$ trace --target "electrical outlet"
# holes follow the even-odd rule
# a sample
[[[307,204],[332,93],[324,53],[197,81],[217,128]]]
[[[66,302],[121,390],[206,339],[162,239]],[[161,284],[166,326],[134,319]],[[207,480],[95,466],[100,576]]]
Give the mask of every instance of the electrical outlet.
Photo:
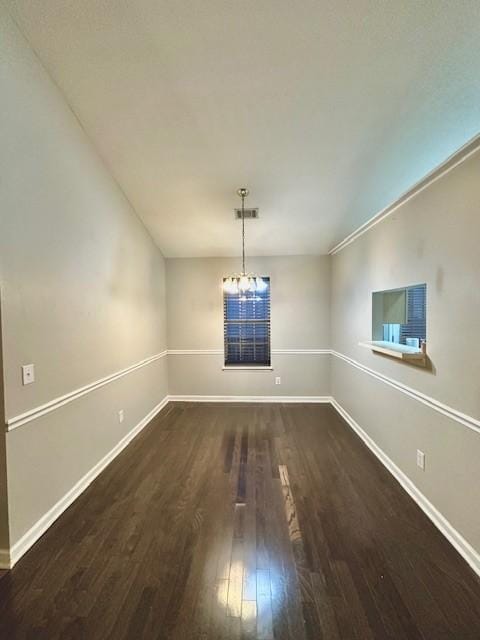
[[[118,418],[120,423],[122,423],[124,420],[124,411],[123,409],[118,411]]]
[[[420,450],[417,450],[417,465],[420,469],[425,470],[425,453]]]
[[[33,383],[35,380],[35,373],[34,364],[30,364],[26,365],[22,365],[22,381],[23,385],[27,385]]]
[[[275,383],[276,385],[280,385],[281,383],[281,378],[282,377],[279,376],[275,377]]]

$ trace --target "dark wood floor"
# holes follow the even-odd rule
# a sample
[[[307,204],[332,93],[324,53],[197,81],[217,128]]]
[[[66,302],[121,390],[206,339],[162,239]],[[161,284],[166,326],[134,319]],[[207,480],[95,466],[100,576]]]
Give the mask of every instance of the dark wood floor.
[[[204,640],[217,639],[362,640],[371,639],[478,640],[480,636],[480,580],[329,405],[235,405],[177,404],[168,406],[65,513],[13,570],[0,579],[0,638],[5,639],[159,639]]]

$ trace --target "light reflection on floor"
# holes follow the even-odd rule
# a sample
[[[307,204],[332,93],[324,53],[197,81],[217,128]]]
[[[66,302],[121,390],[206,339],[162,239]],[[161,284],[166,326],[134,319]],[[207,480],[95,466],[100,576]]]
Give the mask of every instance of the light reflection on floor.
[[[234,518],[236,522],[240,521],[242,533],[239,537],[233,537],[231,559],[217,569],[217,576],[226,576],[217,583],[216,596],[217,604],[227,616],[241,618],[242,629],[249,629],[251,633],[261,633],[262,637],[270,637],[273,627],[273,619],[279,613],[286,596],[286,585],[287,577],[270,552],[268,559],[268,568],[263,568],[265,563],[255,564],[252,569],[252,564],[245,561],[246,542],[243,538],[243,532],[246,504],[236,504]],[[302,545],[302,538],[297,518],[295,505],[290,486],[287,467],[282,464],[279,468],[280,479],[279,488],[282,492],[284,503],[285,524],[292,546]]]

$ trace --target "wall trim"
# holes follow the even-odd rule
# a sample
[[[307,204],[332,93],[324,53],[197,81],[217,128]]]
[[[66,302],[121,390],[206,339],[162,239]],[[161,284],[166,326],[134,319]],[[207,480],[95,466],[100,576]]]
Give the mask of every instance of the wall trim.
[[[480,420],[468,415],[400,382],[374,370],[350,357],[331,349],[273,349],[271,354],[306,355],[332,355],[342,360],[427,406],[453,420],[475,431],[480,434]],[[212,350],[205,349],[203,350],[166,350],[113,374],[28,411],[7,421],[7,430],[11,431],[16,428],[34,420],[71,402],[82,396],[116,380],[167,355],[189,355],[224,354],[222,349]],[[245,402],[275,402],[293,402],[292,396],[245,396]],[[315,402],[316,396],[312,397],[308,396],[299,397],[303,399],[298,402]],[[194,400],[201,397],[209,398],[210,396],[184,396],[186,400]],[[238,398],[243,396],[211,396],[213,398]],[[202,400],[219,402],[228,400]],[[253,400],[249,398],[265,398],[262,400]],[[283,397],[288,399],[283,400],[277,399]]]
[[[235,396],[221,395],[217,396],[211,395],[169,395],[169,401],[174,402],[198,402],[229,403],[233,402],[246,403],[330,403],[333,399],[329,396],[239,396]]]
[[[137,363],[108,376],[102,378],[85,386],[58,397],[46,403],[7,420],[7,431],[10,431],[57,409],[79,398],[120,378],[154,362],[167,355],[167,350],[149,357]]]
[[[432,522],[454,547],[475,572],[480,577],[480,555],[470,544],[436,508],[408,477],[387,455],[336,400],[332,397],[332,405],[347,423],[356,433],[417,504]]]
[[[195,395],[187,396],[166,396],[125,436],[46,513],[17,541],[9,551],[4,549],[0,550],[0,569],[11,569],[51,525],[140,432],[169,402],[183,401],[198,402],[255,402],[262,403],[271,402],[294,403],[330,403],[339,414],[364,442],[441,532],[480,577],[480,555],[437,509],[408,477],[385,453],[340,404],[332,396],[205,396]]]
[[[110,375],[95,381],[85,386],[72,391],[62,396],[55,398],[48,402],[16,416],[8,419],[6,423],[7,431],[11,431],[62,407],[63,406],[120,378],[154,362],[167,355],[223,355],[223,349],[174,349],[172,350],[165,350]],[[271,354],[314,355],[318,354],[327,355],[332,352],[328,349],[273,349]]]
[[[447,417],[475,431],[480,433],[480,420],[464,413],[437,400],[396,380],[376,371],[346,355],[331,349],[273,349],[271,354],[312,355],[333,355],[373,377],[418,401]],[[168,350],[168,354],[179,355],[223,354],[223,350]],[[232,398],[237,399],[243,396],[182,396],[187,401],[194,401],[198,398]],[[274,401],[267,398],[280,398],[280,396],[265,396],[264,402]],[[218,402],[230,400],[197,400],[201,401],[213,401]],[[263,396],[245,396],[245,398],[259,398]],[[276,400],[280,402],[287,402],[290,400]],[[255,402],[255,400],[246,399],[245,401]],[[173,400],[180,396],[171,396]],[[299,400],[307,402],[309,400]]]
[[[336,351],[332,350],[332,355],[344,361],[358,369],[420,402],[451,419],[479,433],[480,433],[480,420],[459,411],[419,391],[407,386],[402,383],[376,371],[349,357]]]
[[[466,160],[480,149],[480,134],[477,134],[440,164],[422,178],[390,204],[377,213],[354,231],[348,235],[340,242],[330,249],[329,255],[336,254],[393,213],[404,204],[427,188]]]
[[[168,355],[220,355],[224,353],[223,349],[168,349],[167,352]]]
[[[168,355],[223,355],[224,351],[223,349],[168,349],[167,351]],[[328,349],[272,349],[271,351],[272,355],[280,354],[303,355],[330,354],[332,350]]]
[[[306,355],[331,355],[331,349],[272,349],[272,354],[277,354]]]
[[[10,555],[10,554],[9,550],[5,549],[0,549],[0,570],[6,570],[11,568]]]
[[[12,568],[15,564],[33,545],[53,523],[80,495],[95,479],[121,452],[140,432],[168,403],[169,399],[166,395],[163,400],[159,403],[132,429],[98,462],[53,506],[11,547],[8,560],[9,564],[8,568]]]

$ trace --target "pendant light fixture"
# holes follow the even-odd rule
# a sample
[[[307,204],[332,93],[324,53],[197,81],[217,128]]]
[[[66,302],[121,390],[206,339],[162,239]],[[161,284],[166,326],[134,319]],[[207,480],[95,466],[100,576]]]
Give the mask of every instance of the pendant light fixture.
[[[247,273],[246,269],[245,248],[245,199],[249,194],[249,190],[245,187],[237,189],[237,194],[241,199],[242,203],[241,208],[242,232],[242,270],[240,274],[236,273],[224,280],[223,287],[225,292],[233,294],[239,293],[244,294],[248,292],[259,292],[263,291],[267,288],[267,284],[259,277],[253,273]]]

